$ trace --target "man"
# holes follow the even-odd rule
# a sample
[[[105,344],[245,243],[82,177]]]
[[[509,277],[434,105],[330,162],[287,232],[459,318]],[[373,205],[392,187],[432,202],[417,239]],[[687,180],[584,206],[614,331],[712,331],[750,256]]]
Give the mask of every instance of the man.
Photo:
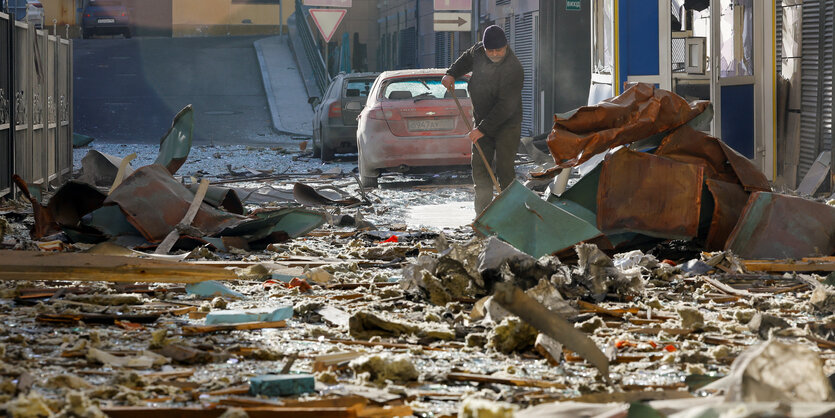
[[[494,25],[486,28],[481,41],[463,53],[448,70],[441,83],[449,90],[453,91],[455,79],[472,72],[468,87],[473,106],[474,125],[468,136],[474,142],[471,159],[472,175],[475,186],[475,210],[478,216],[493,200],[493,184],[488,172],[475,146],[476,140],[481,147],[489,164],[495,163],[497,177],[502,189],[508,187],[515,178],[515,155],[520,142],[522,114],[521,95],[524,77],[523,69],[520,62],[507,44],[505,33],[500,27]]]

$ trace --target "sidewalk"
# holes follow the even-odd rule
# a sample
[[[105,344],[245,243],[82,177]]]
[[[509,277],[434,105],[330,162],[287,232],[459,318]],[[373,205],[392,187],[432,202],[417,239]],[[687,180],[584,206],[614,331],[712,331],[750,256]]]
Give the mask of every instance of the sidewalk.
[[[305,87],[289,46],[287,36],[274,36],[255,41],[254,44],[261,69],[265,92],[267,97],[274,129],[280,133],[299,136],[312,136],[313,109],[307,102],[308,98]]]

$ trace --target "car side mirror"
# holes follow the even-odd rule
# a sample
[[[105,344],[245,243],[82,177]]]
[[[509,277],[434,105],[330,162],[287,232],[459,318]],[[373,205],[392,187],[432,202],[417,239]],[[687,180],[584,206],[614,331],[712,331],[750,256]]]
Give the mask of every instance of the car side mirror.
[[[312,105],[318,101],[319,99],[319,97],[313,96],[308,98],[308,103]]]

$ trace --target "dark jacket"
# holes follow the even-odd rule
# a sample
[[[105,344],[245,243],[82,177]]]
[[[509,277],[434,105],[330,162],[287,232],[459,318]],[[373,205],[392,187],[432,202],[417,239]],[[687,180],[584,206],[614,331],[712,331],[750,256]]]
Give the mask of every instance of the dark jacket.
[[[495,136],[501,127],[512,123],[521,124],[522,118],[522,108],[521,91],[523,86],[524,74],[521,64],[518,59],[509,47],[505,59],[499,63],[494,63],[487,57],[483,44],[479,42],[461,55],[449,69],[446,73],[457,79],[466,74],[472,72],[468,87],[474,110],[475,127],[488,136]]]

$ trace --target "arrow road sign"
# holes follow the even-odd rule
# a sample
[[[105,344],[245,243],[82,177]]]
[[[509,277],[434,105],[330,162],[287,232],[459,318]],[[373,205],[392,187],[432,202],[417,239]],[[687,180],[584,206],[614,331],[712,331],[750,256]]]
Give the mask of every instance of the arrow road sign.
[[[438,32],[445,31],[471,31],[471,17],[470,13],[450,13],[436,12],[433,17],[434,27],[434,31]]]
[[[321,34],[326,41],[329,42],[346,13],[347,9],[310,9],[309,12]]]
[[[446,10],[463,11],[468,11],[472,9],[472,0],[434,0],[434,11]]]

